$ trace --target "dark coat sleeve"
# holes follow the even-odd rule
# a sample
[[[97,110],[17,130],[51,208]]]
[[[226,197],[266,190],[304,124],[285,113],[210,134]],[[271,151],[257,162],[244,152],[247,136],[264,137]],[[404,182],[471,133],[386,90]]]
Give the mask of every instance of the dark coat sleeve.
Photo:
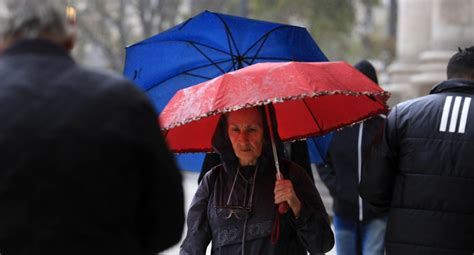
[[[133,88],[126,91],[127,100],[123,99],[122,103],[129,102],[131,103],[129,115],[132,132],[129,136],[132,137],[131,141],[136,146],[135,150],[137,155],[136,171],[140,171],[142,177],[141,186],[141,195],[138,203],[136,221],[142,245],[147,252],[159,252],[177,243],[181,238],[184,221],[184,200],[181,175],[177,167],[173,156],[169,150],[161,134],[160,127],[153,107],[145,96]],[[128,113],[122,113],[123,116]]]
[[[284,216],[288,217],[291,225],[295,229],[300,242],[309,253],[314,254],[323,253],[329,251],[334,245],[334,236],[330,226],[329,218],[326,211],[317,188],[301,167],[293,164],[290,174],[290,179],[292,182],[296,193],[302,204],[300,215],[298,219],[294,217],[291,210]]]
[[[362,174],[361,182],[359,186],[359,193],[370,205],[380,209],[385,210],[389,208],[391,202],[395,178],[398,167],[397,163],[398,153],[397,117],[398,109],[396,106],[391,112],[387,118],[381,139],[376,139],[370,153],[370,156],[366,162]]]
[[[208,203],[211,193],[212,185],[214,185],[214,179],[215,169],[211,170],[205,175],[196,192],[190,206],[187,217],[187,226],[188,228],[186,236],[182,244],[181,243],[180,255],[201,254],[205,254],[208,245],[212,238],[212,234],[207,214]]]

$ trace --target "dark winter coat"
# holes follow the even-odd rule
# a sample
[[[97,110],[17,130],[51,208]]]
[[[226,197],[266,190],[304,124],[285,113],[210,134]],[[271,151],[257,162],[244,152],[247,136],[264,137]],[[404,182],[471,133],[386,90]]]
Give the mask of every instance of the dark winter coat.
[[[380,115],[356,125],[350,126],[334,133],[331,143],[329,147],[326,165],[318,166],[318,171],[322,179],[328,188],[333,199],[333,207],[334,211],[338,216],[348,218],[357,221],[363,221],[372,219],[381,216],[384,212],[377,209],[371,206],[359,196],[358,188],[363,165],[368,161],[368,154],[371,147],[376,136],[382,133],[385,116]]]
[[[274,187],[276,179],[276,172],[273,161],[270,144],[265,142],[263,146],[263,150],[257,164],[257,170],[253,169],[247,174],[237,174],[238,161],[233,152],[229,139],[224,135],[225,130],[225,121],[223,117],[213,141],[214,149],[218,151],[225,164],[217,166],[207,173],[199,186],[191,205],[187,219],[188,233],[181,247],[181,254],[204,254],[210,241],[212,241],[212,254],[241,254],[243,246],[246,254],[307,254],[307,250],[313,254],[325,252],[333,248],[334,240],[328,217],[318,191],[310,178],[300,166],[285,160],[281,160],[282,170],[284,177],[292,181],[296,193],[302,204],[300,216],[297,220],[292,213],[291,209],[285,214],[281,216],[279,241],[276,246],[272,245],[271,238],[272,228],[275,222],[277,207],[274,203]],[[252,209],[247,220],[234,218],[224,219],[218,215],[218,206],[224,205],[229,196],[233,181],[237,178],[235,188],[230,197],[231,204],[249,205],[245,201],[250,201],[250,197],[254,171],[256,171],[255,186]],[[265,141],[269,141],[268,133],[264,132]],[[264,120],[264,130],[268,130]]]
[[[1,255],[30,254],[152,254],[173,245],[180,239],[184,220],[183,197],[180,174],[161,136],[154,109],[144,95],[124,79],[84,69],[76,65],[63,48],[46,41],[34,40],[18,42],[1,55],[0,62],[0,249]]]
[[[360,190],[362,196],[374,205],[383,208],[390,208],[386,237],[386,250],[388,255],[399,254],[407,255],[414,254],[430,254],[471,255],[474,251],[474,105],[471,101],[474,96],[474,81],[460,80],[447,80],[435,86],[430,95],[398,104],[390,113],[386,122],[383,139],[375,149],[370,163],[378,166],[367,168],[362,179]]]

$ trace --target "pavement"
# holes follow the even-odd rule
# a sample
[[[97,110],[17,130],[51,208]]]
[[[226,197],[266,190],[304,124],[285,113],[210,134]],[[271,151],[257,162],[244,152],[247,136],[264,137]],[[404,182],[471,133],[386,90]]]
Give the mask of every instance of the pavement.
[[[198,173],[183,171],[183,186],[185,197],[185,210],[188,211],[189,206],[196,190],[198,185],[197,184]],[[315,178],[315,182],[329,215],[332,215],[332,200],[327,189],[321,181],[318,175],[313,167],[313,174]],[[185,227],[181,241],[176,245],[160,253],[160,254],[173,255],[179,255],[179,247],[181,243],[184,238],[186,231]],[[330,255],[336,255],[335,247],[333,249],[325,254]],[[207,254],[210,254],[210,244],[208,247]]]

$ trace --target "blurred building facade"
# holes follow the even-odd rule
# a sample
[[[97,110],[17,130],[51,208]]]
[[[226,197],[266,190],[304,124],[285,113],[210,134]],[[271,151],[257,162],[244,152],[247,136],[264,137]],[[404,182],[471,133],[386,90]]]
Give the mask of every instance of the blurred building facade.
[[[396,45],[396,60],[388,66],[387,70],[389,78],[388,83],[384,88],[392,92],[392,97],[389,103],[393,105],[399,102],[428,94],[432,86],[441,81],[446,79],[446,66],[449,59],[456,51],[458,47],[464,48],[474,45],[474,0],[398,0],[397,40]]]

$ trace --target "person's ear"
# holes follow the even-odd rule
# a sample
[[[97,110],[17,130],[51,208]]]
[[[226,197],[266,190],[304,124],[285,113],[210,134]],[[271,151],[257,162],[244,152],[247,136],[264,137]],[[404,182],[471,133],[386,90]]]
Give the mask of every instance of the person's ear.
[[[73,49],[75,45],[76,38],[75,33],[73,33],[65,40],[63,45],[65,49],[69,52],[71,52]]]

